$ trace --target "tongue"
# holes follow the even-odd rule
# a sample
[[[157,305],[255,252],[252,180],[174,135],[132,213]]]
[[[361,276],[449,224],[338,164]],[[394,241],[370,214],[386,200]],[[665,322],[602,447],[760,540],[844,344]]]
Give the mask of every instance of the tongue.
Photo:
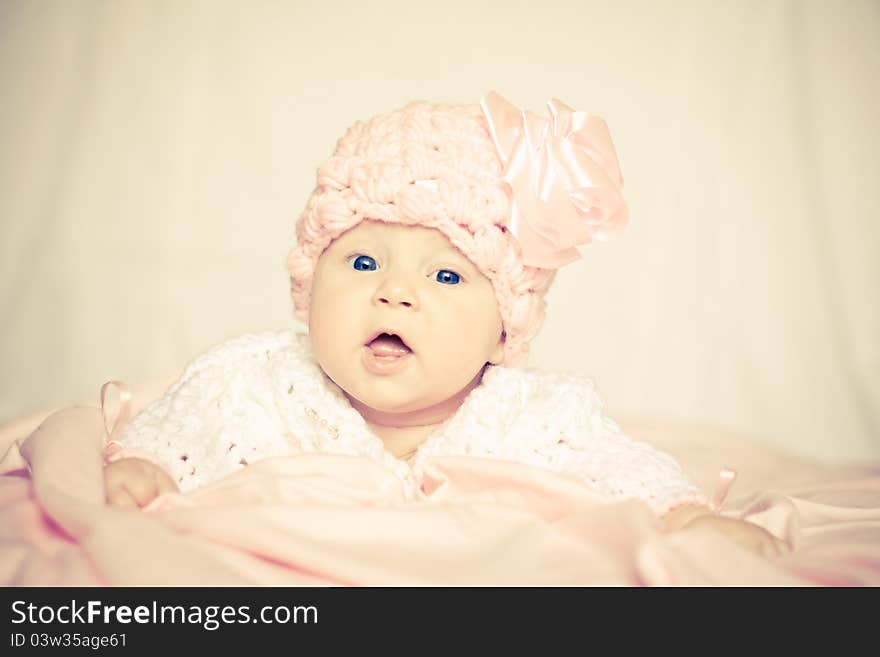
[[[405,346],[399,337],[386,335],[382,334],[375,339],[368,345],[374,354],[381,357],[400,356],[410,353],[411,350]]]

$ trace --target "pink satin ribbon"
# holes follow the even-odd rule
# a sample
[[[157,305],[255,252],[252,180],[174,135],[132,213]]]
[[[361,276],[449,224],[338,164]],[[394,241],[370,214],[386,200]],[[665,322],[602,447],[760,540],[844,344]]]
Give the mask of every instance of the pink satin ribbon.
[[[123,381],[112,380],[104,383],[100,391],[100,401],[106,436],[104,455],[105,461],[109,460],[121,447],[119,439],[130,418],[131,412],[131,394],[127,385]],[[119,408],[115,416],[111,421],[112,416],[106,398],[107,390],[110,385],[116,386],[119,390]]]
[[[710,501],[709,508],[716,513],[720,512],[727,497],[734,483],[737,476],[737,472],[729,468],[724,468],[719,473],[719,479]]]
[[[557,99],[549,100],[550,121],[527,111],[522,111],[492,90],[482,99],[481,106],[488,121],[493,140],[504,165],[504,179],[511,186],[513,203],[511,218],[507,227],[521,245],[524,265],[556,269],[579,258],[576,246],[588,244],[594,239],[605,240],[618,235],[628,223],[628,209],[621,193],[623,182],[616,153],[606,123],[601,118],[573,110]]]

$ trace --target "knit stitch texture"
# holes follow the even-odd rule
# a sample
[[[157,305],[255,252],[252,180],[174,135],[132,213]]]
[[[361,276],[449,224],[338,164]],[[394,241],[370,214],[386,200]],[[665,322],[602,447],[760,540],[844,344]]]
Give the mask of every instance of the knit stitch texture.
[[[673,458],[647,444],[630,440],[604,412],[592,380],[575,374],[488,366],[479,386],[473,389],[458,410],[421,444],[411,464],[394,457],[349,402],[342,390],[325,375],[313,356],[309,336],[289,329],[239,336],[209,350],[186,367],[181,379],[131,421],[121,442],[127,453],[146,453],[170,473],[184,493],[238,470],[257,459],[319,452],[365,456],[389,468],[402,480],[408,498],[418,497],[424,461],[433,456],[459,455],[510,460],[573,476],[610,500],[642,499],[659,515],[683,503],[706,504],[705,495],[687,478]]]
[[[522,368],[527,364],[529,342],[539,331],[546,313],[545,297],[557,271],[523,265],[519,246],[505,226],[510,215],[509,185],[503,180],[503,168],[479,105],[456,106],[415,102],[400,109],[354,124],[339,141],[332,156],[317,171],[317,185],[296,225],[297,245],[288,253],[287,263],[296,318],[307,325],[311,298],[312,280],[319,257],[332,241],[365,219],[408,225],[418,225],[439,230],[493,283],[505,334],[503,365]]]

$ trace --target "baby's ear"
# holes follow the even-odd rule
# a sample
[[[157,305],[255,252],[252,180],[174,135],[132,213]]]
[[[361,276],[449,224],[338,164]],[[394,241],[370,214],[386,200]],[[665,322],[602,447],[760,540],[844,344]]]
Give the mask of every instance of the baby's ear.
[[[499,365],[504,359],[504,347],[506,339],[506,332],[502,331],[498,343],[488,359],[488,362],[493,365]]]

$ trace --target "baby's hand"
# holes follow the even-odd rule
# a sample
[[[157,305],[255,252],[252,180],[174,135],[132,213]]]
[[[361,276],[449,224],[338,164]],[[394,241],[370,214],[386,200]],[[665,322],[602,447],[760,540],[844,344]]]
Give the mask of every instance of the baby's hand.
[[[678,530],[697,528],[705,528],[722,533],[743,547],[764,557],[775,557],[789,551],[787,544],[775,537],[763,528],[757,525],[744,520],[717,515],[704,507],[683,507],[666,516],[667,529]]]
[[[104,467],[104,474],[105,494],[107,503],[112,506],[128,508],[135,508],[144,507],[161,494],[169,492],[177,492],[178,488],[169,475],[157,465],[147,460],[139,458],[125,458],[118,461],[111,463]]]
[[[688,522],[682,529],[701,528],[707,528],[722,533],[743,547],[764,557],[777,557],[789,551],[788,545],[775,537],[762,527],[744,520],[715,515],[701,515]]]

